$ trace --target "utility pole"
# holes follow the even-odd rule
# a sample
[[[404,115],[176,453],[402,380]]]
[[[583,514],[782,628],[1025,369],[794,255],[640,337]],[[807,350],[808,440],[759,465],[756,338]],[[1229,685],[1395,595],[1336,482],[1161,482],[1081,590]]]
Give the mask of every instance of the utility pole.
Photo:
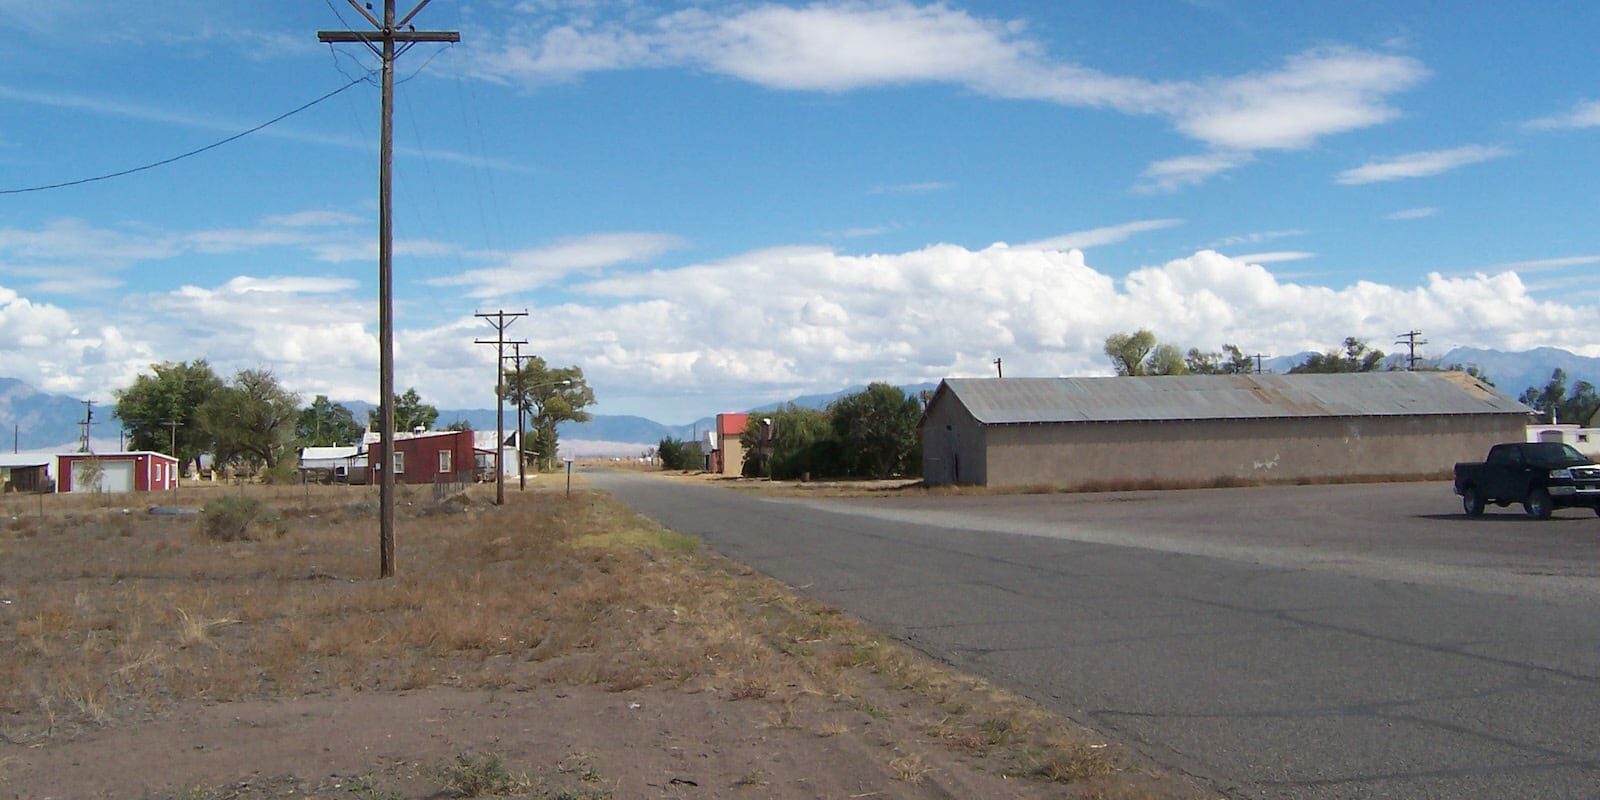
[[[495,467],[496,471],[496,505],[504,505],[504,472],[503,468],[504,440],[503,407],[505,395],[504,368],[505,356],[504,351],[505,345],[514,343],[505,339],[505,331],[519,317],[527,316],[527,312],[507,312],[500,310],[493,313],[474,313],[477,317],[485,319],[498,332],[495,340],[476,339],[475,343],[497,345],[497,357],[495,362],[497,377],[496,392],[497,398]],[[526,344],[525,339],[515,344]]]
[[[171,455],[177,463],[178,473],[174,476],[173,483],[173,495],[175,501],[178,494],[178,482],[182,475],[182,460],[178,453],[176,443],[176,432],[178,428],[182,426],[182,422],[175,420],[169,420],[161,424],[166,427],[169,427],[171,435]]]
[[[346,1],[376,29],[371,31],[318,31],[318,41],[325,43],[362,43],[380,58],[382,75],[379,183],[379,254],[380,438],[383,456],[390,461],[388,468],[380,468],[380,578],[392,577],[394,573],[394,478],[393,463],[394,427],[392,285],[392,162],[394,80],[394,66],[397,56],[419,42],[455,43],[460,41],[459,31],[416,31],[409,22],[430,0],[422,0],[397,22],[395,0],[385,0],[382,21],[356,0]],[[397,53],[396,43],[403,45]]]
[[[997,378],[1003,378],[1003,371],[1002,358],[998,357],[992,362],[997,369]]]
[[[1410,330],[1404,333],[1396,335],[1395,344],[1407,344],[1409,349],[1408,364],[1408,371],[1415,371],[1417,358],[1416,351],[1416,347],[1421,344],[1428,344],[1427,340],[1419,339],[1421,335],[1421,331],[1415,330]]]
[[[83,432],[81,437],[80,452],[85,453],[92,453],[91,432],[91,427],[94,423],[93,418],[93,400],[82,401],[86,408],[84,421],[79,424],[83,427]]]
[[[1256,374],[1262,374],[1263,370],[1263,359],[1268,356],[1258,353],[1253,356],[1256,363]]]
[[[525,491],[525,464],[524,429],[524,408],[525,400],[521,393],[526,391],[526,386],[522,386],[517,399],[516,409],[517,415],[517,461],[519,481],[519,492]],[[516,341],[511,343],[513,347],[512,361],[519,383],[523,382],[523,377],[521,373],[523,357],[520,353],[520,347],[526,341]]]

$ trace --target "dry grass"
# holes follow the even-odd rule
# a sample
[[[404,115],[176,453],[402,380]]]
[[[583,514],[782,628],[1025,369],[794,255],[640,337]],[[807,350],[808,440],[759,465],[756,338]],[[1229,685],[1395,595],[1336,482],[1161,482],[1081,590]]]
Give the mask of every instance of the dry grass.
[[[45,514],[11,521],[0,533],[0,734],[17,744],[42,743],[101,725],[142,718],[182,701],[295,696],[341,689],[399,690],[441,685],[477,688],[579,683],[619,691],[672,686],[766,707],[772,727],[798,727],[788,705],[798,698],[832,698],[841,717],[814,730],[819,738],[843,735],[850,715],[905,717],[935,745],[990,762],[980,768],[1053,781],[1070,781],[1123,769],[1115,757],[1025,700],[936,664],[827,607],[803,599],[746,568],[700,550],[695,540],[660,528],[598,493],[513,492],[504,507],[458,498],[444,514],[422,492],[402,493],[397,530],[399,577],[378,581],[373,493],[346,487],[250,487],[249,493],[286,519],[284,535],[261,540],[211,541],[195,516],[154,516],[96,498],[49,498]],[[902,781],[919,782],[929,769],[917,756],[899,756],[890,765]],[[228,489],[186,490],[183,501],[196,507]],[[464,781],[497,765],[465,762],[454,765]],[[753,774],[743,786],[757,789],[765,778]]]

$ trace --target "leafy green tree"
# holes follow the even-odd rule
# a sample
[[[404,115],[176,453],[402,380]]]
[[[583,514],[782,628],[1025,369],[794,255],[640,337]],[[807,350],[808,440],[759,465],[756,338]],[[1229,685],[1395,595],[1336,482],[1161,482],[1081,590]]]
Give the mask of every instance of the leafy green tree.
[[[1592,424],[1600,410],[1600,397],[1595,386],[1587,381],[1579,381],[1569,389],[1567,385],[1568,377],[1564,370],[1556,367],[1544,388],[1528,387],[1519,398],[1520,402],[1528,406],[1553,423],[1557,422],[1581,424]]]
[[[1106,338],[1103,351],[1111,360],[1114,368],[1119,376],[1146,376],[1146,360],[1156,345],[1156,337],[1148,330],[1142,329],[1132,334],[1116,332]]]
[[[743,475],[755,477],[768,477],[781,480],[797,478],[806,473],[817,475],[841,474],[837,442],[833,437],[829,416],[824,412],[790,404],[774,411],[751,415],[740,440],[745,452]]]
[[[446,430],[459,432],[464,431],[469,431],[473,430],[470,422],[464,419],[457,419],[446,426]]]
[[[526,437],[527,443],[547,469],[552,464],[560,446],[557,427],[561,422],[587,422],[593,417],[584,409],[595,402],[594,393],[584,380],[582,369],[576,366],[553,368],[541,357],[535,356],[526,359],[519,368],[510,368],[505,371],[506,397],[528,414],[533,435]]]
[[[1300,364],[1290,369],[1290,374],[1317,373],[1350,373],[1379,371],[1383,369],[1384,351],[1369,348],[1365,342],[1354,337],[1347,337],[1343,343],[1343,351],[1333,350],[1323,353],[1312,353]]]
[[[423,403],[415,388],[409,388],[403,393],[394,397],[395,432],[410,432],[420,428],[424,430],[431,430],[439,415],[438,409],[434,406]],[[375,407],[369,411],[369,430],[381,431],[381,407]]]
[[[687,442],[670,437],[665,437],[659,442],[656,453],[664,470],[694,470],[702,468],[704,459],[700,443],[692,441]]]
[[[1203,352],[1196,348],[1191,348],[1185,357],[1186,365],[1190,374],[1249,374],[1254,372],[1255,366],[1253,359],[1242,352],[1241,348],[1233,344],[1224,344],[1221,352]]]
[[[317,395],[311,404],[299,412],[296,422],[296,438],[299,446],[334,446],[355,444],[360,442],[364,429],[356,420],[351,410],[342,404],[331,402],[326,395]]]
[[[151,364],[151,374],[139,374],[131,387],[116,393],[115,415],[130,434],[131,449],[168,453],[178,459],[180,468],[212,449],[213,443],[209,433],[199,422],[198,409],[225,385],[203,358],[190,362]],[[176,440],[176,452],[172,452],[174,436]]]
[[[298,396],[282,387],[269,369],[242,370],[226,385],[211,396],[197,411],[199,423],[212,437],[218,462],[263,467],[270,471],[284,460],[293,445],[299,402]]]
[[[850,474],[884,478],[904,473],[919,443],[916,427],[923,410],[917,398],[907,396],[902,389],[886,383],[872,383],[864,390],[840,398],[830,405],[828,414],[833,435],[837,442],[843,468]]]
[[[1154,376],[1159,375],[1181,375],[1188,374],[1189,370],[1182,351],[1176,346],[1168,344],[1159,344],[1152,350],[1145,366],[1146,374]]]

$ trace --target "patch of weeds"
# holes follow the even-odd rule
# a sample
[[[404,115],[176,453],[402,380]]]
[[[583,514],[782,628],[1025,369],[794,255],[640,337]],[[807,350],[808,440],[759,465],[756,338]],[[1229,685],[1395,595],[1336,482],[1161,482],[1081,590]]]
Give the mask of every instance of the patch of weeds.
[[[767,786],[769,783],[763,770],[756,768],[746,773],[733,782],[734,788],[757,788]]]
[[[281,538],[287,530],[287,525],[281,514],[275,509],[252,496],[236,495],[230,493],[209,500],[201,510],[201,529],[206,538],[215,541],[257,541],[268,537]]]
[[[396,790],[386,789],[375,784],[370,776],[362,776],[350,777],[344,787],[345,793],[358,800],[402,800],[403,795]]]
[[[865,714],[875,719],[887,719],[890,715],[888,711],[877,706],[862,698],[855,696],[851,696],[846,702],[847,707]]]
[[[530,793],[535,787],[527,775],[522,773],[513,774],[505,766],[501,757],[497,754],[490,753],[476,756],[467,754],[458,755],[454,760],[432,770],[432,777],[441,784],[441,788],[449,797],[467,798],[525,795]]]
[[[1012,738],[1013,726],[1011,719],[992,718],[983,721],[979,726],[984,742],[991,746],[1002,746],[1008,743]]]
[[[1116,772],[1116,765],[1104,750],[1081,744],[1054,744],[1041,753],[1030,754],[1029,759],[1032,763],[1031,774],[1054,783],[1070,783],[1091,778],[1106,776]]]

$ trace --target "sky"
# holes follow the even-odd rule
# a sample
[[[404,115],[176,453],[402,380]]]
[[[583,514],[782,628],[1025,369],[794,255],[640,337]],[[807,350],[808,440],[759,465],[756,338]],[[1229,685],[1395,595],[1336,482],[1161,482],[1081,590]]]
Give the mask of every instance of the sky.
[[[603,414],[638,414],[669,424],[873,381],[908,383],[990,375],[999,357],[1007,376],[1110,375],[1105,337],[1144,328],[1178,347],[1282,355],[1333,348],[1350,335],[1392,352],[1397,334],[1418,329],[1434,356],[1458,346],[1519,350],[1548,345],[1600,357],[1600,63],[1592,55],[1600,8],[1595,3],[1245,2],[1241,0],[676,2],[640,0],[433,0],[411,22],[420,30],[460,30],[460,44],[419,44],[397,59],[394,190],[396,382],[442,408],[492,407],[496,354],[482,313],[527,311],[506,332],[553,365],[582,367]],[[319,45],[316,31],[371,28],[346,0],[259,3],[0,1],[0,373],[48,391],[107,401],[155,362],[206,358],[221,375],[265,367],[305,398],[377,401],[378,59],[359,44]],[[262,129],[191,156],[141,170],[302,109]],[[116,178],[24,191],[137,169]]]

